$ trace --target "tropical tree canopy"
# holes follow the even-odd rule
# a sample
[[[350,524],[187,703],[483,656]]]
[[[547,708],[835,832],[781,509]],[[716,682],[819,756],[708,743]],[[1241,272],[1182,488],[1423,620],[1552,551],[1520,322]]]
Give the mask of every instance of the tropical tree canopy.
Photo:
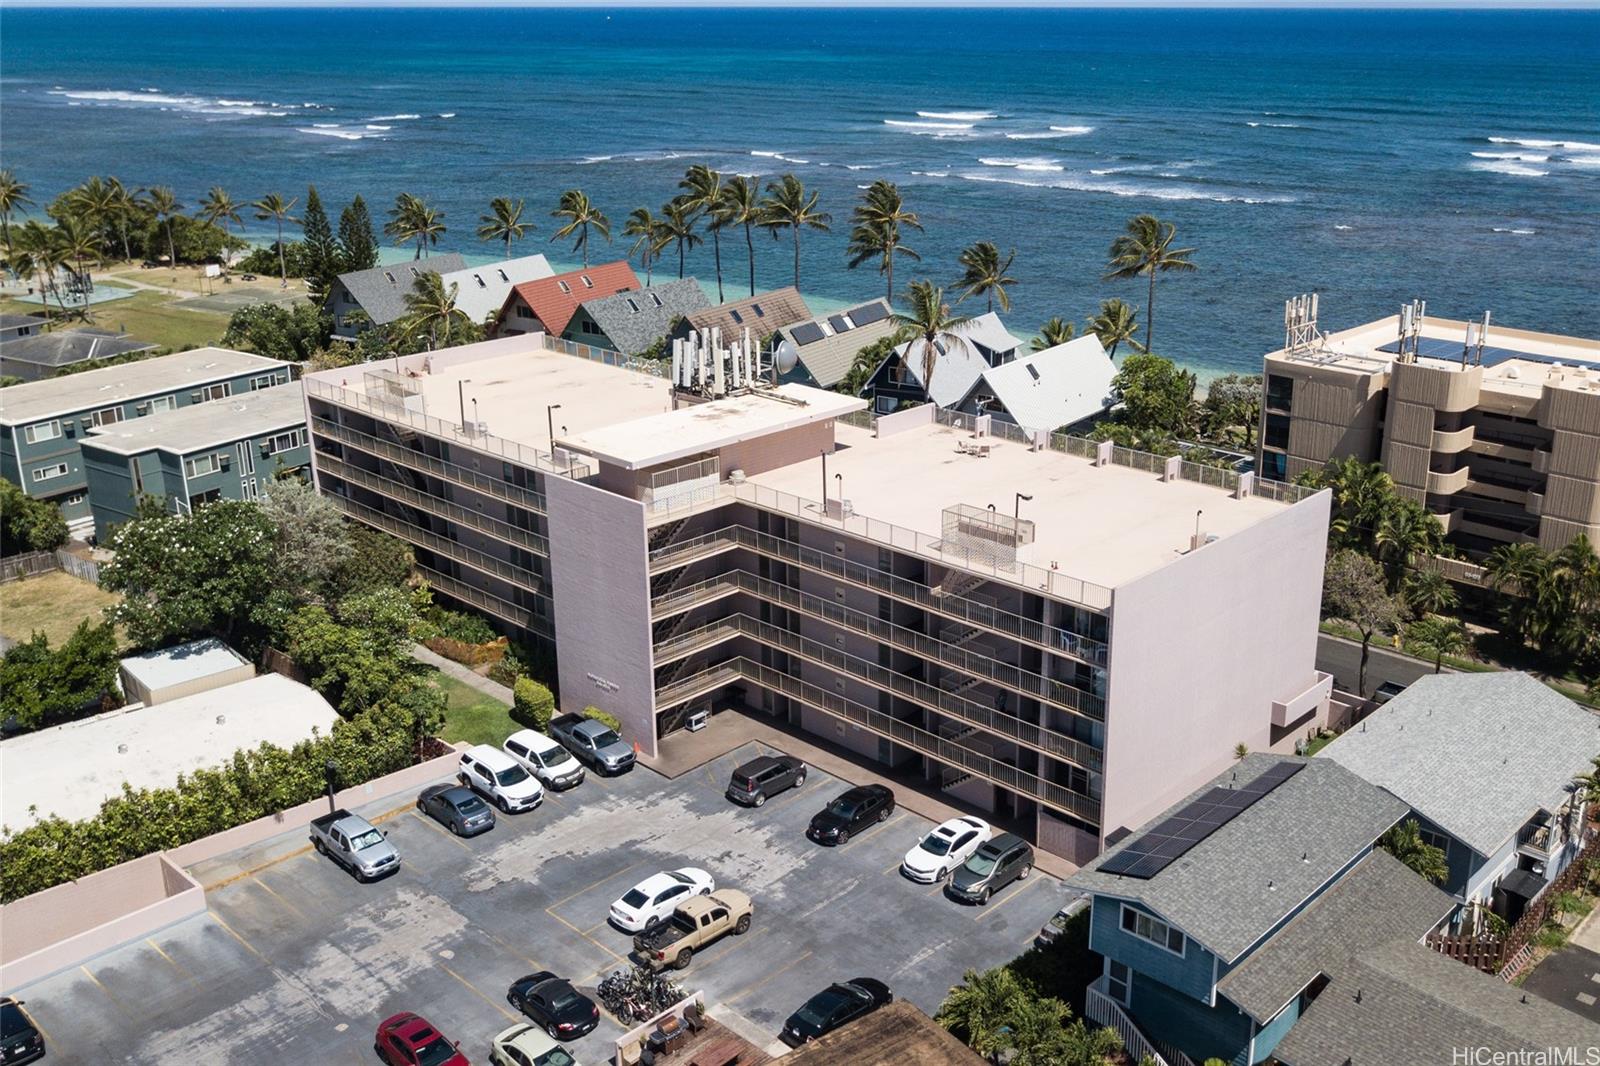
[[[578,189],[569,189],[562,193],[552,217],[564,220],[562,224],[551,237],[552,241],[574,237],[573,251],[581,251],[584,268],[589,266],[590,233],[591,228],[608,242],[611,240],[610,222],[606,215],[593,204],[586,193]]]
[[[1039,334],[1030,341],[1030,349],[1035,352],[1044,351],[1072,340],[1075,334],[1075,324],[1057,316],[1050,319],[1041,325]]]
[[[1418,875],[1435,884],[1442,884],[1449,877],[1449,869],[1444,852],[1439,848],[1426,843],[1422,838],[1420,825],[1416,819],[1410,819],[1392,827],[1378,842],[1377,846],[1388,852]]]
[[[965,271],[956,284],[962,293],[962,299],[975,296],[985,296],[988,302],[987,309],[993,311],[995,302],[999,303],[1002,310],[1009,311],[1011,304],[1009,289],[1018,282],[1008,274],[1016,254],[1014,249],[1003,257],[994,243],[985,241],[973,244],[961,252],[958,260]]]
[[[1151,350],[1153,330],[1156,277],[1158,273],[1194,271],[1198,267],[1188,258],[1195,252],[1194,248],[1173,248],[1177,226],[1148,214],[1141,214],[1129,220],[1124,233],[1113,240],[1109,252],[1105,280],[1127,280],[1143,275],[1148,276],[1148,294],[1145,315],[1145,351]]]
[[[901,256],[918,261],[922,258],[916,251],[903,243],[902,227],[922,232],[923,227],[916,213],[906,210],[898,187],[893,183],[881,179],[872,183],[852,212],[852,228],[846,252],[848,268],[853,269],[870,260],[877,260],[878,269],[886,278],[886,298],[892,305],[894,289],[893,277],[896,256]]]
[[[939,355],[951,345],[967,343],[961,335],[969,329],[973,320],[968,316],[955,315],[945,298],[943,289],[926,280],[912,282],[909,291],[909,310],[903,313],[895,312],[893,319],[897,325],[896,343],[907,343],[905,360],[920,359],[923,386],[931,398],[932,383]]]
[[[506,259],[511,257],[513,241],[522,239],[526,232],[534,228],[533,223],[523,221],[525,205],[522,199],[513,200],[506,197],[497,197],[491,200],[489,213],[481,215],[477,235],[481,241],[503,241]]]
[[[771,232],[776,239],[781,230],[789,230],[793,238],[794,274],[794,287],[800,288],[800,262],[801,232],[805,229],[827,231],[831,223],[831,215],[818,209],[820,194],[815,191],[808,192],[798,178],[790,172],[779,180],[768,183],[762,203],[760,224]]]

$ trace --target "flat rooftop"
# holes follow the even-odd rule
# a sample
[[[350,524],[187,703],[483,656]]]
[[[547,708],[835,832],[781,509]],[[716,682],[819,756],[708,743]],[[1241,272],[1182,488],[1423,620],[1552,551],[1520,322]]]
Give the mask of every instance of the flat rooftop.
[[[971,439],[970,431],[934,424],[875,438],[870,431],[839,423],[835,431],[839,449],[826,460],[830,499],[839,496],[842,474],[842,494],[855,514],[938,537],[945,509],[962,503],[984,510],[990,503],[1008,521],[1018,492],[1034,497],[1020,506],[1020,518],[1035,523],[1035,543],[1018,550],[1018,559],[1044,569],[1054,564],[1071,577],[1112,588],[1165,565],[1189,549],[1197,510],[1204,510],[1201,530],[1223,538],[1282,511],[1285,505],[1256,495],[1234,500],[1230,491],[1185,480],[1161,481],[1160,476],[1113,464],[1097,468],[1090,460],[1055,451],[1032,451],[1025,445],[987,436],[988,457],[965,455],[957,447]],[[752,483],[813,501],[819,498],[823,477],[821,457],[749,477]]]
[[[120,661],[121,669],[151,689],[160,689],[174,684],[193,680],[232,670],[248,662],[223,642],[213,637],[125,658]]]
[[[326,733],[339,717],[325,699],[309,688],[275,673],[134,711],[104,715],[0,741],[0,822],[19,829],[53,813],[72,820],[95,816],[104,800],[121,793],[124,781],[136,789],[172,786],[178,775],[221,764],[240,748],[253,748],[266,741],[284,747],[310,737],[314,727]]]
[[[0,389],[0,425],[19,425],[191,387],[254,372],[263,372],[288,365],[284,361],[218,347],[207,347]]]
[[[558,438],[559,444],[631,470],[651,467],[729,446],[749,439],[837,417],[867,408],[866,400],[799,384],[786,384],[774,388],[730,396]]]
[[[237,395],[225,400],[189,405],[175,410],[134,419],[92,430],[80,443],[130,457],[156,448],[179,456],[305,424],[305,406],[303,390],[288,384]]]

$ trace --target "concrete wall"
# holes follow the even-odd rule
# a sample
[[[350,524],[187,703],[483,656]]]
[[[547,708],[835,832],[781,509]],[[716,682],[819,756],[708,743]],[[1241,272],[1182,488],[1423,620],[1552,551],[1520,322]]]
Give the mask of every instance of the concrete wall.
[[[933,423],[937,407],[931,404],[924,404],[919,406],[883,415],[878,415],[876,421],[876,436],[882,437]]]
[[[0,907],[0,991],[9,992],[95,955],[205,911],[206,903],[202,887],[166,856],[157,852]]]
[[[777,432],[769,433],[724,447],[718,453],[722,474],[738,469],[751,476],[771,470],[803,462],[822,453],[831,453],[834,449],[834,424],[831,419]]]
[[[554,476],[544,479],[549,516],[551,564],[562,711],[577,713],[592,704],[614,715],[622,722],[624,738],[638,743],[649,755],[656,755],[653,666],[647,539],[643,504],[578,481]]]
[[[1248,528],[1181,556],[1160,569],[1115,589],[1112,597],[1103,834],[1123,826],[1134,828],[1227,767],[1239,742],[1258,752],[1280,741],[1271,723],[1273,701],[1289,700],[1315,683],[1317,635],[1330,495],[1323,491]]]

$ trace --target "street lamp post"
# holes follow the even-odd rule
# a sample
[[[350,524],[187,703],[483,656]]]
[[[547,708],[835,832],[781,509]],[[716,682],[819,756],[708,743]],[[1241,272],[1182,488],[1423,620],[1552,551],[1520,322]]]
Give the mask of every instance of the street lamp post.
[[[836,483],[837,493],[840,504],[840,513],[841,523],[845,520],[844,503],[844,499],[842,487],[842,473],[837,472],[833,475]]]
[[[1016,491],[1014,505],[1014,525],[1020,525],[1020,503],[1024,501],[1032,502],[1033,496]]]
[[[460,410],[460,416],[463,432],[465,432],[467,423],[465,416],[464,384],[469,383],[470,379],[460,379],[458,382],[458,399]]]
[[[560,403],[547,405],[547,431],[551,444],[551,453],[553,459],[554,453],[553,410],[562,408]]]
[[[827,462],[827,451],[821,451],[822,475],[822,498],[823,514],[826,518],[828,505],[828,485]]]

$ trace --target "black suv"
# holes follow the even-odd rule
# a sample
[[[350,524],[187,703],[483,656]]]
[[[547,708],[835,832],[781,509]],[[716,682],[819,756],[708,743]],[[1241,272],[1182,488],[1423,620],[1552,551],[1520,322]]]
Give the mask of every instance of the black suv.
[[[774,796],[792,787],[798,787],[804,783],[807,769],[802,760],[789,756],[762,756],[740,766],[733,772],[725,794],[731,800],[741,805],[758,807]]]
[[[996,893],[1014,881],[1025,879],[1032,869],[1034,856],[1030,844],[1014,834],[1002,833],[983,844],[966,862],[952,874],[946,885],[947,894],[960,901],[984,904]]]
[[[818,843],[833,845],[844,845],[853,834],[870,826],[887,820],[893,812],[895,805],[894,794],[888,787],[876,784],[851,788],[832,801],[824,810],[813,816],[807,831],[808,838]]]

